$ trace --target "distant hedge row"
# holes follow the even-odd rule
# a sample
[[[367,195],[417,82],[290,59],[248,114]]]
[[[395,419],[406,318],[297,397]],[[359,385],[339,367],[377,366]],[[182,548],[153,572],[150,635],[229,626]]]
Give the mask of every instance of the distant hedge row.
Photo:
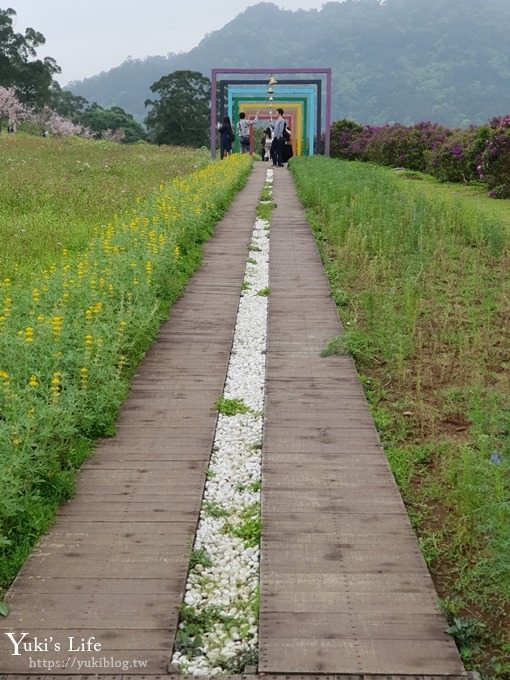
[[[481,181],[487,184],[490,196],[494,198],[510,198],[510,114],[494,118],[488,124],[464,129],[451,129],[429,122],[406,126],[397,123],[380,126],[364,126],[346,119],[333,122],[331,129],[331,156],[344,159],[367,161],[393,167],[400,167],[429,173],[442,181],[463,182]]]

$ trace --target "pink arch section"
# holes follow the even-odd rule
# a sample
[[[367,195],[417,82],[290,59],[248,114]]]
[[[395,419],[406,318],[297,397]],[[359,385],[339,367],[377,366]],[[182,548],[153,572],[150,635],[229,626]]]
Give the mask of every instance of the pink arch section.
[[[325,155],[329,157],[330,151],[331,104],[332,88],[332,68],[278,68],[212,68],[211,73],[211,115],[210,130],[211,158],[215,158],[216,152],[216,129],[217,107],[217,84],[218,74],[268,74],[310,74],[319,74],[326,77],[325,130],[324,128],[325,146]]]

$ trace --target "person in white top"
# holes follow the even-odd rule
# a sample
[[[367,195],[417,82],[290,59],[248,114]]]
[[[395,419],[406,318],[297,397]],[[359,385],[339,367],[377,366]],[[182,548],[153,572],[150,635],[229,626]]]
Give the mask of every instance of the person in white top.
[[[269,161],[271,158],[271,149],[273,137],[272,129],[268,126],[265,131],[262,141],[262,159],[265,161]]]
[[[240,149],[241,153],[250,153],[250,128],[257,119],[257,115],[253,120],[247,120],[245,112],[240,112],[239,116],[239,120],[237,126],[237,132],[239,137],[240,145]]]

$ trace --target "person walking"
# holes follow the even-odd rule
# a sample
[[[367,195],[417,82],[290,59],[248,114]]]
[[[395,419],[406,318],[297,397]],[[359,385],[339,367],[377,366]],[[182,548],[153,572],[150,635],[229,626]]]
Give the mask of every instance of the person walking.
[[[262,158],[265,162],[271,160],[271,148],[273,136],[272,129],[268,126],[266,129],[264,134],[262,138]]]
[[[274,125],[272,149],[273,165],[280,167],[283,167],[284,163],[284,153],[285,141],[284,137],[285,125],[285,121],[283,117],[284,110],[281,108],[277,108],[277,118]]]
[[[220,158],[222,159],[232,153],[232,143],[234,139],[234,136],[231,123],[229,116],[225,116],[222,123],[218,125],[218,129],[220,137]]]
[[[237,132],[239,137],[240,145],[240,149],[241,153],[250,153],[250,128],[257,119],[257,115],[253,120],[247,120],[245,112],[240,112],[239,116],[239,120],[237,126]]]
[[[283,155],[282,162],[287,164],[288,167],[288,162],[293,155],[293,149],[292,145],[291,136],[292,131],[285,122],[283,137],[284,141],[283,150]]]

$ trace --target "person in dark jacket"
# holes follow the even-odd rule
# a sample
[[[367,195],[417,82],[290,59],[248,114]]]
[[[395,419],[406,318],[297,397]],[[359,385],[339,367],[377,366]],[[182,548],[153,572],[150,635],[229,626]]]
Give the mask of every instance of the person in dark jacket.
[[[282,158],[283,162],[288,162],[293,155],[293,151],[291,139],[291,129],[285,124],[283,136],[284,142]]]
[[[234,139],[234,136],[231,123],[229,116],[225,116],[222,123],[218,125],[218,129],[220,137],[220,154],[221,160],[232,153],[232,143]]]

